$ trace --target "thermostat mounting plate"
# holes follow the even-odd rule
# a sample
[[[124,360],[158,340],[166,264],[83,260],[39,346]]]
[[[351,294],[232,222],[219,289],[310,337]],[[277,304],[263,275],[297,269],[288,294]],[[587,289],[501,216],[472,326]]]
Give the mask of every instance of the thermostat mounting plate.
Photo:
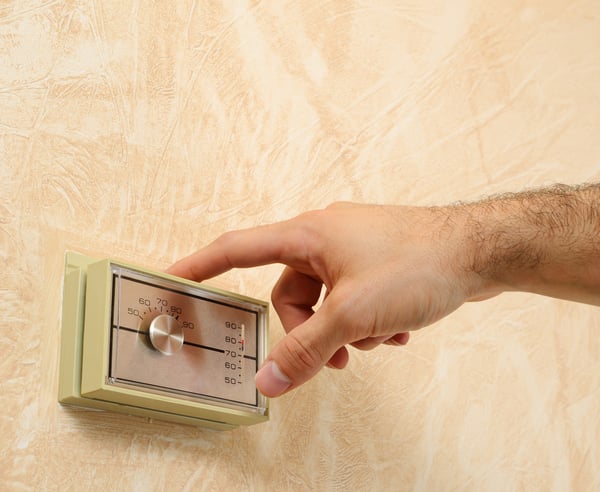
[[[144,269],[120,261],[108,259],[100,260],[69,251],[66,257],[63,295],[59,393],[60,403],[107,410],[222,430],[268,421],[268,399],[257,391],[253,377],[267,355],[268,303],[212,288],[163,273]]]

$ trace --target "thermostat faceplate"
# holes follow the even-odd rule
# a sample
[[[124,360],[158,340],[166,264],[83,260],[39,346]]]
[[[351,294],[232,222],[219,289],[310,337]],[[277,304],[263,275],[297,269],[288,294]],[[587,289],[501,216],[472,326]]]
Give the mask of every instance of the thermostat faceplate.
[[[221,430],[268,420],[268,400],[257,391],[253,378],[266,356],[268,319],[268,303],[211,288],[162,273],[147,270],[114,260],[98,260],[74,253],[67,253],[64,286],[59,395],[59,402],[203,426]]]

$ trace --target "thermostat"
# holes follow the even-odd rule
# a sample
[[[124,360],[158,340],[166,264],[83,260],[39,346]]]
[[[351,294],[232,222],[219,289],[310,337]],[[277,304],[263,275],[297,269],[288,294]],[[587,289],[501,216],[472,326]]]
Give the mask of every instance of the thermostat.
[[[213,288],[156,271],[152,271],[112,259],[100,260],[69,251],[66,258],[63,294],[59,391],[60,403],[113,411],[222,430],[268,421],[268,399],[257,391],[254,378],[267,353],[268,306],[266,302]]]

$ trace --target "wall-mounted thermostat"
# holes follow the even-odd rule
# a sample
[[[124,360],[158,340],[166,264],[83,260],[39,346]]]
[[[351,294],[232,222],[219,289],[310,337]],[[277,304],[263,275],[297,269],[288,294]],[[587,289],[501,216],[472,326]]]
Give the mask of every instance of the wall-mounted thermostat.
[[[151,271],[111,259],[99,260],[75,253],[67,253],[63,294],[59,397],[61,403],[113,411],[223,430],[268,421],[268,400],[256,390],[254,376],[267,355],[268,303],[212,288],[156,271]]]

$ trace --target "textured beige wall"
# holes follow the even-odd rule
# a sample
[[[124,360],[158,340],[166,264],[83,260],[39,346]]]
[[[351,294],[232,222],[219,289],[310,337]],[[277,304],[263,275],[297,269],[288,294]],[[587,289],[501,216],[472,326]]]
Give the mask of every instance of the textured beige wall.
[[[492,301],[469,305],[414,337],[407,348],[382,347],[369,353],[353,351],[347,371],[326,370],[299,390],[272,402],[271,422],[224,434],[118,415],[61,408],[56,401],[62,264],[65,249],[124,259],[159,269],[227,230],[279,220],[339,199],[370,202],[434,204],[552,183],[600,180],[600,7],[597,1],[439,1],[172,2],[4,0],[0,5],[0,377],[0,489],[13,490],[308,490],[600,490],[600,311],[596,308],[521,294],[504,295]],[[280,266],[228,273],[211,284],[267,300]],[[273,313],[272,340],[282,337],[281,325]]]

